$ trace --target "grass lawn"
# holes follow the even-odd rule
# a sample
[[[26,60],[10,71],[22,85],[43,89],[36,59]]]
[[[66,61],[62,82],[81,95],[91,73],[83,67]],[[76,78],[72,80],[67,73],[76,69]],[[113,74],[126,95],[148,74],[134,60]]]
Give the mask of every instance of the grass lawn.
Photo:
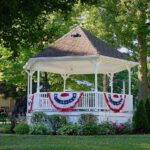
[[[146,150],[150,149],[150,135],[129,135],[109,136],[52,136],[48,136],[20,135],[0,135],[0,150]]]

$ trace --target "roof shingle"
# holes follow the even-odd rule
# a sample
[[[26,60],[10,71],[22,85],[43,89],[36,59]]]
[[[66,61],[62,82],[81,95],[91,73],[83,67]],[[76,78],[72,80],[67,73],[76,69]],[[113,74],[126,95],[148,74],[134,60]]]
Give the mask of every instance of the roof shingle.
[[[57,40],[53,43],[47,48],[43,51],[36,55],[35,57],[52,57],[71,56],[77,56],[94,55],[98,54],[100,55],[117,58],[121,59],[125,59],[125,56],[127,55],[124,55],[116,49],[114,49],[108,45],[108,44],[101,40],[96,37],[86,30],[78,26],[74,28],[69,32],[59,39]]]

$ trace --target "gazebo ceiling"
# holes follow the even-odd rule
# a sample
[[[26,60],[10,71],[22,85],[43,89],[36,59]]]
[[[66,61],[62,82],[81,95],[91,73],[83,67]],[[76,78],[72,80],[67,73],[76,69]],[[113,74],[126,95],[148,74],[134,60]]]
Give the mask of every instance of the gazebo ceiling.
[[[32,58],[30,58],[28,62],[25,64],[24,69],[29,70],[35,71],[39,69],[40,71],[47,72],[58,73],[62,74],[66,73],[71,74],[90,74],[94,72],[94,62],[99,62],[99,66],[98,73],[103,73],[103,74],[120,72],[127,69],[128,66],[130,68],[135,66],[139,63],[135,62],[126,60],[124,54],[112,48],[107,44],[101,40],[97,38],[87,31],[77,26],[65,35],[59,39],[57,40],[46,49]]]

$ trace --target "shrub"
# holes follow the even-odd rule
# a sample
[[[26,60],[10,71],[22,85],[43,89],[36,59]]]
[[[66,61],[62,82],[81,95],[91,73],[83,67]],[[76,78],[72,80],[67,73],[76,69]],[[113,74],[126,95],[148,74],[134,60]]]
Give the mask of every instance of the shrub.
[[[145,106],[143,100],[142,100],[138,103],[135,113],[134,111],[133,122],[133,128],[135,133],[147,133],[148,129],[148,122],[146,112]]]
[[[150,99],[149,97],[146,101],[145,106],[146,112],[148,123],[149,128],[148,129],[150,133]]]
[[[127,123],[122,124],[124,123],[118,124],[112,124],[114,125],[116,134],[131,134],[132,132],[132,124],[129,122],[125,122]]]
[[[57,130],[61,127],[67,123],[66,117],[62,115],[50,115],[52,116],[48,116],[48,120],[50,125],[52,134],[56,135],[57,134]]]
[[[104,122],[98,125],[97,134],[101,135],[105,135],[112,134],[110,135],[115,134],[115,132],[115,130],[116,132],[115,127],[112,123],[108,122]]]
[[[17,124],[15,128],[16,133],[19,134],[28,134],[29,132],[29,125],[27,123],[23,122],[22,122],[18,124]]]
[[[12,133],[11,129],[11,125],[4,125],[0,127],[0,133],[6,133],[7,134]]]
[[[14,131],[17,121],[15,116],[9,116],[9,119],[11,123],[11,127],[10,128],[12,129],[10,129],[13,134],[14,132]]]
[[[47,122],[47,115],[45,113],[41,112],[34,112],[31,118],[31,122],[34,123],[43,123]]]
[[[30,134],[39,135],[43,135],[48,134],[48,129],[45,124],[39,123],[35,124],[33,124],[30,129]]]
[[[89,123],[96,123],[97,121],[97,117],[95,115],[91,114],[81,114],[80,118],[79,119],[79,123],[83,125]]]
[[[86,123],[81,126],[81,134],[84,135],[96,135],[97,133],[97,124],[94,122],[88,122],[90,123]]]
[[[80,129],[81,129],[80,125],[76,124],[65,124],[67,125],[63,125],[60,129],[59,127],[58,134],[65,135],[79,135],[80,133]]]

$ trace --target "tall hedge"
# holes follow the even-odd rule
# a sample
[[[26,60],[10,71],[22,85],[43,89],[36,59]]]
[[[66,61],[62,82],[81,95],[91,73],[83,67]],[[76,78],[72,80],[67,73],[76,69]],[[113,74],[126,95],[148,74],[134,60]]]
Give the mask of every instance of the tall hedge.
[[[149,127],[149,134],[150,132],[150,99],[149,97],[146,101],[145,106],[147,118]]]
[[[136,111],[134,112],[133,121],[133,129],[135,133],[147,133],[148,131],[149,126],[148,123],[147,115],[144,102],[143,101],[142,99],[137,105]]]

